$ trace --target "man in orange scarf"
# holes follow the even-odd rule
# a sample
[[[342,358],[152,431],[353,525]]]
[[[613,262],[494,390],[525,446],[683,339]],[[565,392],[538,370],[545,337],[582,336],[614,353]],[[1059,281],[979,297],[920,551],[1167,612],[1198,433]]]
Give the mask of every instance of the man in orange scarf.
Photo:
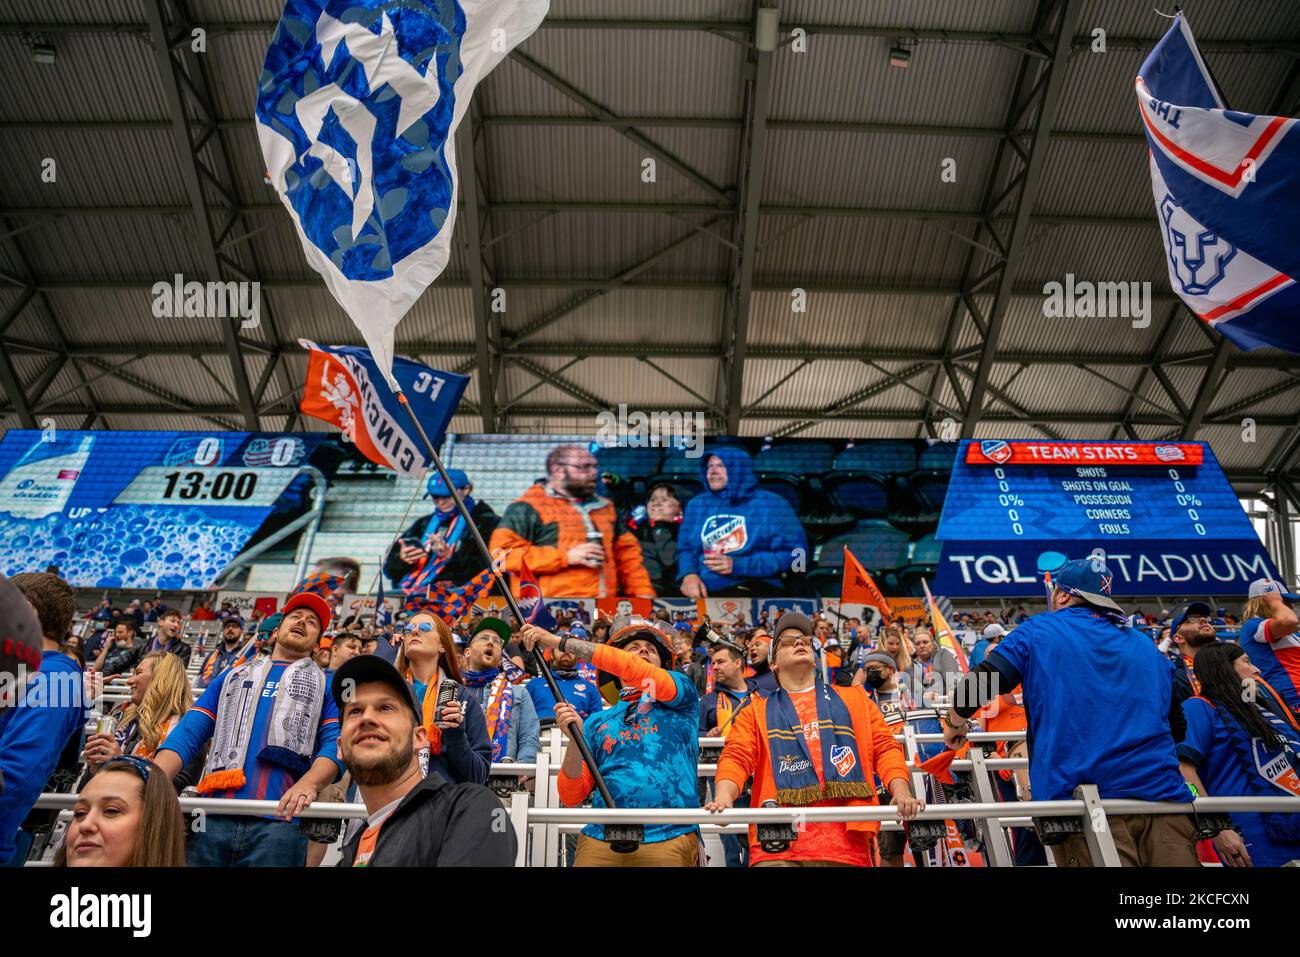
[[[877,805],[872,775],[879,775],[902,819],[911,819],[925,806],[912,795],[903,749],[894,739],[880,711],[860,686],[834,687],[822,681],[812,642],[813,626],[806,616],[792,611],[781,617],[769,654],[778,689],[767,695],[754,694],[734,718],[715,776],[715,799],[705,807],[714,812],[732,807],[746,780],[752,776],[755,804],[808,807]],[[872,866],[871,838],[879,828],[878,822],[808,823],[784,851],[765,852],[757,842],[755,828],[750,831],[750,858],[752,865],[821,866]]]

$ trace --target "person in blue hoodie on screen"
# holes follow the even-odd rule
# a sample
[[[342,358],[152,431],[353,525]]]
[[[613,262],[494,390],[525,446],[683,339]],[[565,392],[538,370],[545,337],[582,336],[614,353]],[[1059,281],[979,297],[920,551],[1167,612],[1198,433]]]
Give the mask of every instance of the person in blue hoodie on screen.
[[[796,549],[807,550],[807,537],[787,501],[776,494],[759,489],[750,455],[740,448],[722,447],[705,455],[702,468],[706,490],[689,500],[678,537],[678,574],[683,597],[699,598],[736,592],[767,593],[781,588],[780,574],[790,570],[797,556]]]

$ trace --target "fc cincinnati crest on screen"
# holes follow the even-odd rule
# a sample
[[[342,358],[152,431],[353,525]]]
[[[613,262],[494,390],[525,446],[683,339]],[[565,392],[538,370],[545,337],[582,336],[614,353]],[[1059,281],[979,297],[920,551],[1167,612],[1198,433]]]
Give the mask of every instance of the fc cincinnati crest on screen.
[[[1004,464],[1012,458],[1013,450],[1005,440],[985,440],[980,443],[981,452],[991,462],[995,464]]]
[[[723,515],[711,515],[703,525],[701,532],[701,542],[709,549],[715,551],[730,552],[742,550],[747,543],[747,534],[746,521],[743,515]]]

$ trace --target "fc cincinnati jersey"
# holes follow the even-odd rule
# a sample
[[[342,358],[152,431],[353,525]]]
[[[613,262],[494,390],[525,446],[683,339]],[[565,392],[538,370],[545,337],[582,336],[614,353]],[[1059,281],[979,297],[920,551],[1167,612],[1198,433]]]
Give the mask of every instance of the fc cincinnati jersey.
[[[1260,670],[1263,679],[1277,691],[1292,710],[1300,709],[1300,637],[1295,632],[1270,642],[1267,635],[1268,618],[1253,618],[1246,621],[1241,628],[1239,642],[1251,660]]]

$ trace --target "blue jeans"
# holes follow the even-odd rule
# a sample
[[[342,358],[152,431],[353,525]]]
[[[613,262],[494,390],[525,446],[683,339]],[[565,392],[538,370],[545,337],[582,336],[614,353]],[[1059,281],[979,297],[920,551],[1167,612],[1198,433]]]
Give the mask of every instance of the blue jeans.
[[[186,865],[192,867],[305,867],[308,842],[306,834],[294,823],[247,816],[206,815],[203,832],[189,833],[186,851]]]
[[[724,849],[725,857],[725,866],[729,868],[744,868],[749,866],[749,833],[747,828],[738,834],[723,833],[719,835]],[[750,807],[749,799],[743,795],[737,797],[733,804],[735,808]]]

